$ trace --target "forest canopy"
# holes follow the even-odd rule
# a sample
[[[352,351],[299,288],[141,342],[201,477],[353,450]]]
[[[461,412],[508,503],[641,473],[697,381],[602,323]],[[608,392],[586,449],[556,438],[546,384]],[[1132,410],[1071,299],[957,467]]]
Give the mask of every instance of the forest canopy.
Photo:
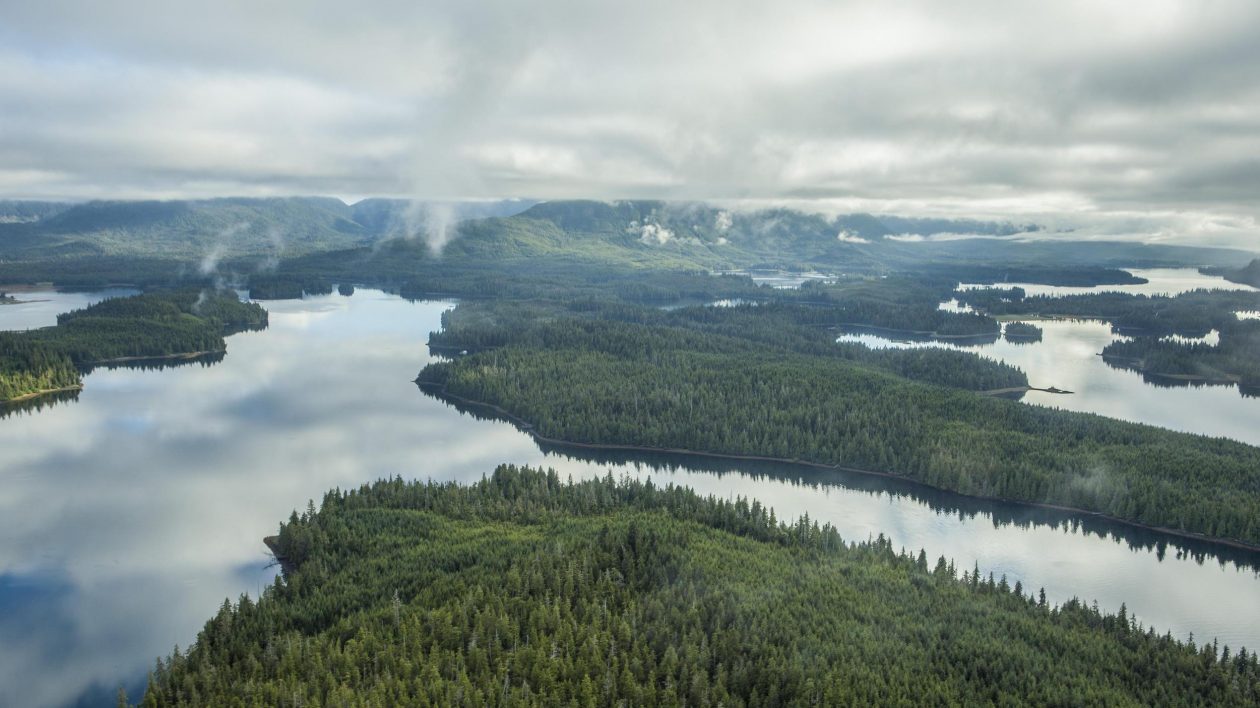
[[[632,479],[564,482],[555,473],[503,465],[476,485],[390,480],[325,495],[321,508],[293,514],[270,541],[285,570],[258,600],[226,601],[189,648],[158,661],[141,705],[393,705],[674,706],[835,705],[1249,705],[1260,699],[1260,667],[1248,652],[1182,643],[1140,626],[1124,609],[1107,615],[1076,600],[1052,607],[1042,594],[972,570],[961,573],[943,558],[930,565],[924,553],[897,552],[883,537],[854,545],[808,517],[784,523],[756,500],[703,498],[688,489]]]
[[[107,299],[88,307],[59,315],[57,326],[18,332],[0,332],[0,400],[8,400],[48,391],[74,387],[81,384],[80,371],[115,360],[157,358],[179,355],[222,353],[226,347],[224,336],[237,331],[266,327],[267,312],[255,303],[245,303],[232,291],[180,290],[155,292],[127,297]]]
[[[464,318],[460,306],[447,319],[449,333],[433,337],[442,344],[463,343],[469,354],[426,366],[417,380],[429,390],[498,407],[546,438],[565,442],[771,457],[889,473],[969,495],[1064,506],[1102,513],[1139,524],[1260,544],[1260,448],[1080,413],[1045,408],[979,395],[964,383],[971,375],[988,387],[996,381],[975,355],[908,360],[882,356],[865,349],[822,348],[767,307],[701,308],[679,314],[606,317],[587,319],[539,317],[533,323],[482,313]]]

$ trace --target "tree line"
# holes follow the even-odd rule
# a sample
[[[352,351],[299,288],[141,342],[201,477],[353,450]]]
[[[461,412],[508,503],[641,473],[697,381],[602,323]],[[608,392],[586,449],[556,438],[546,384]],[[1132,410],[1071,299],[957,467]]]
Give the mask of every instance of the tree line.
[[[80,371],[117,359],[158,357],[189,353],[220,352],[226,348],[224,336],[236,331],[266,327],[267,313],[260,305],[242,302],[232,291],[180,290],[148,293],[127,297],[107,299],[82,309],[58,315],[56,326],[20,332],[0,332],[0,400],[80,385]]]
[[[964,494],[1075,507],[1147,525],[1260,544],[1260,449],[1235,442],[1182,433],[1092,415],[1023,405],[929,382],[947,371],[916,380],[892,367],[872,367],[840,355],[825,356],[791,351],[692,329],[611,320],[553,319],[525,329],[496,347],[427,366],[417,380],[462,398],[493,404],[530,423],[545,437],[580,443],[641,446],[792,459],[891,473]]]
[[[688,489],[632,479],[564,482],[556,473],[501,465],[492,476],[472,485],[391,480],[325,495],[321,508],[293,514],[272,542],[285,571],[260,597],[226,601],[189,648],[158,660],[140,705],[307,706],[316,705],[527,706],[982,705],[1251,705],[1260,699],[1260,667],[1249,651],[1177,641],[1138,624],[1123,606],[1113,615],[1074,599],[1058,606],[1020,584],[901,550],[882,538],[854,544],[807,517],[788,522],[755,500],[702,497]]]

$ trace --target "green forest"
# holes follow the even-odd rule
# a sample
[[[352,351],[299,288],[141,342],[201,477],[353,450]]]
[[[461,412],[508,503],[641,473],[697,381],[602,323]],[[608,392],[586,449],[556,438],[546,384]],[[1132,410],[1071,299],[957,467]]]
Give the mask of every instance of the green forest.
[[[1019,315],[1054,316],[1106,320],[1119,330],[1145,336],[1162,336],[1175,334],[1188,337],[1201,337],[1213,329],[1222,329],[1237,322],[1236,311],[1260,310],[1260,291],[1196,290],[1173,296],[1104,292],[1059,296],[1025,296],[1021,288],[961,290],[957,295],[958,299],[990,315],[1014,316]]]
[[[438,343],[470,353],[427,366],[417,379],[428,390],[497,406],[551,440],[600,445],[619,445],[780,458],[890,473],[969,495],[1073,507],[1146,525],[1260,544],[1260,449],[1239,443],[976,395],[977,390],[1021,385],[1022,373],[1002,378],[1000,366],[975,356],[925,349],[893,354],[872,352],[863,347],[815,349],[808,338],[786,325],[777,344],[770,340],[784,319],[771,307],[691,308],[660,314],[636,307],[647,323],[622,319],[538,316],[528,325],[525,318],[497,316],[484,305],[463,317],[463,304],[448,316],[449,331],[432,335]],[[708,320],[732,325],[724,331]]]
[[[244,303],[231,291],[186,290],[163,291],[105,300],[85,308],[59,315],[56,326],[20,332],[0,332],[0,400],[14,399],[41,392],[81,385],[80,371],[114,360],[156,358],[177,355],[222,352],[227,347],[223,336],[238,331],[266,327],[267,312],[255,303]]]
[[[1219,330],[1219,342],[1215,344],[1179,341],[1167,338],[1141,337],[1113,342],[1104,348],[1102,354],[1110,364],[1140,371],[1146,374],[1175,379],[1179,378],[1191,381],[1222,382],[1238,382],[1245,386],[1260,386],[1260,320],[1235,320]]]
[[[503,465],[476,485],[390,480],[325,495],[321,508],[292,515],[270,542],[285,572],[260,598],[226,602],[189,647],[158,661],[140,706],[428,706],[1093,705],[1253,705],[1260,700],[1260,668],[1253,653],[1180,642],[1140,626],[1123,607],[1113,616],[1074,599],[1056,607],[1029,589],[918,554],[899,551],[883,538],[853,545],[807,517],[788,523],[754,500],[702,498],[688,489],[632,479],[564,482],[555,473]]]
[[[1017,343],[1027,343],[1039,341],[1043,338],[1043,330],[1034,324],[1022,322],[1010,322],[1005,325],[1003,332],[1004,337],[1009,341]]]

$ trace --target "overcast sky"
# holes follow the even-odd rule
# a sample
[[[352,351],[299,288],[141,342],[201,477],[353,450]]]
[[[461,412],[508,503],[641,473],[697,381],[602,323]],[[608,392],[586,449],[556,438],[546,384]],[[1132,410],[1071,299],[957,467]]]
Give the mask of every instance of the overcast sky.
[[[1093,231],[1257,245],[1260,208],[1260,3],[1255,0],[1058,0],[1052,3],[993,0],[842,2],[679,0],[624,2],[350,2],[321,0],[250,2],[77,2],[0,0],[0,196],[56,198],[301,194],[467,197],[734,199],[779,200],[831,209],[923,214],[1030,216]]]

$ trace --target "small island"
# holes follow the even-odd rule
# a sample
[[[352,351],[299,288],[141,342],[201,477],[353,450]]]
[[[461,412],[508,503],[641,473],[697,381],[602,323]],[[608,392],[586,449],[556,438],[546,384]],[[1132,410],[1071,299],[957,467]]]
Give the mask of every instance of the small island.
[[[225,351],[224,336],[233,332],[266,327],[268,313],[256,303],[242,303],[234,292],[187,289],[152,293],[104,300],[86,308],[59,315],[57,326],[19,332],[0,332],[0,402],[24,400],[51,393],[81,389],[81,372],[102,364],[153,359],[181,359]]]
[[[1018,344],[1027,343],[1032,343],[1041,341],[1043,336],[1043,330],[1039,327],[1029,323],[1016,321],[1007,323],[1004,329],[1004,337],[1009,342]]]

